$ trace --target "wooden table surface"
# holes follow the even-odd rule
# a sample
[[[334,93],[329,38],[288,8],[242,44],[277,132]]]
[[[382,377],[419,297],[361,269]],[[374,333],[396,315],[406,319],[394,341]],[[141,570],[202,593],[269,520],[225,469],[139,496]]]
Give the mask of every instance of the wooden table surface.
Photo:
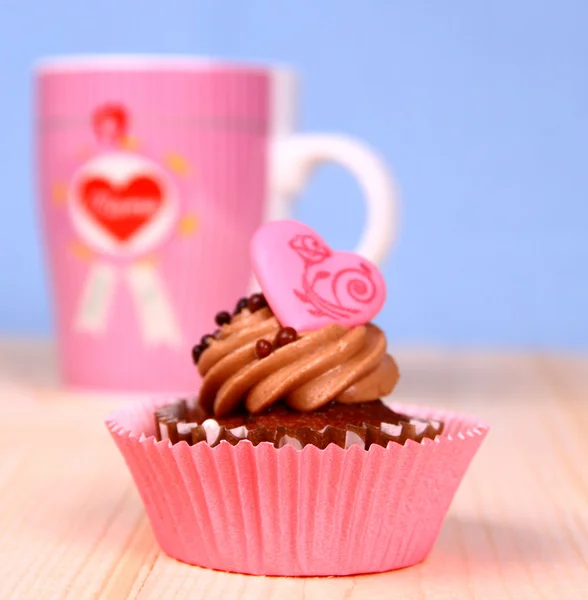
[[[395,398],[470,412],[489,422],[492,429],[458,492],[434,550],[423,564],[396,572],[358,577],[293,579],[226,574],[184,565],[162,554],[157,547],[129,475],[101,420],[122,399],[60,391],[56,383],[51,352],[47,344],[8,340],[0,344],[0,599],[4,599],[91,598],[286,600],[415,599],[588,599],[588,357],[501,354],[476,352],[396,351],[403,375]]]

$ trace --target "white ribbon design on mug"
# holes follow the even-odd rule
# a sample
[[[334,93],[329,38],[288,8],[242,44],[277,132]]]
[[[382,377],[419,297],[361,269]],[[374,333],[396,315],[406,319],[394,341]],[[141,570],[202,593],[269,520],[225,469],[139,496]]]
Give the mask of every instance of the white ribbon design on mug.
[[[144,341],[148,345],[164,345],[178,348],[181,343],[181,331],[166,288],[154,262],[147,258],[147,254],[164,241],[172,229],[177,218],[177,201],[172,183],[164,171],[154,163],[141,156],[128,152],[114,150],[97,156],[81,168],[72,181],[69,206],[73,224],[82,240],[105,257],[97,260],[91,267],[83,288],[74,323],[76,330],[97,335],[106,330],[117,286],[122,285],[130,292]]]
[[[145,343],[152,346],[163,345],[178,348],[181,343],[181,336],[179,327],[165,288],[157,269],[146,263],[135,263],[123,269],[123,279],[131,293]],[[106,330],[109,315],[119,275],[116,268],[104,261],[98,263],[91,268],[84,286],[75,321],[75,329],[80,332],[98,334]]]

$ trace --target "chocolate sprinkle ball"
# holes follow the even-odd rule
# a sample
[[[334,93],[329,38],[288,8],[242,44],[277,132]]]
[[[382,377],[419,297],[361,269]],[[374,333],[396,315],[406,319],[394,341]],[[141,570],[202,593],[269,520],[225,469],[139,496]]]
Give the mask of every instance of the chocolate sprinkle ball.
[[[426,438],[433,439],[443,432],[443,422],[418,418],[392,411],[380,400],[356,404],[343,404],[332,402],[314,412],[302,413],[292,410],[282,403],[276,404],[260,414],[241,413],[215,420],[218,425],[218,433],[211,447],[225,441],[233,445],[244,439],[255,445],[267,441],[277,448],[289,443],[299,448],[311,444],[323,449],[332,443],[344,448],[356,443],[367,450],[373,444],[385,447],[390,442],[404,444],[408,440],[419,442]],[[173,443],[184,441],[191,445],[207,440],[206,431],[201,424],[208,419],[215,419],[192,401],[182,400],[159,409],[155,414],[157,440],[168,439]]]
[[[257,341],[255,348],[255,352],[258,358],[261,359],[265,358],[271,354],[273,350],[272,344],[268,340],[262,339]]]
[[[200,344],[196,345],[192,348],[192,359],[195,365],[196,364],[197,364],[204,349]]]
[[[231,322],[231,316],[229,312],[225,311],[222,311],[216,314],[215,320],[216,324],[220,327]]]
[[[264,295],[260,293],[255,293],[250,296],[248,302],[248,307],[249,311],[253,313],[267,306],[267,302]]]
[[[274,343],[276,347],[281,347],[293,342],[297,340],[298,336],[296,330],[291,327],[286,327],[281,329],[280,329],[276,336]]]
[[[205,334],[201,339],[200,344],[204,350],[205,349],[206,349],[210,343],[214,338],[214,336],[210,334]]]
[[[237,303],[233,313],[235,315],[241,313],[243,309],[247,308],[248,306],[249,299],[246,297],[242,297]]]

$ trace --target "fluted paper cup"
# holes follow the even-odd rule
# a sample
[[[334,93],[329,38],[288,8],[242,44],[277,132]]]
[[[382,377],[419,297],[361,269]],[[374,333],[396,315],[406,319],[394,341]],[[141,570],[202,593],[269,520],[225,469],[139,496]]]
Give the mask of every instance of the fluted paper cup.
[[[430,410],[408,405],[392,404],[394,410],[421,417],[444,420],[444,432],[434,440],[407,441],[405,445],[391,443],[385,448],[374,444],[367,450],[355,445],[346,450],[332,444],[323,450],[309,444],[300,450],[288,445],[278,449],[265,442],[255,446],[245,440],[233,446],[224,441],[214,448],[203,442],[190,446],[183,441],[172,446],[168,440],[156,441],[154,413],[166,400],[133,403],[114,413],[105,421],[135,480],[159,545],[167,554],[183,562],[219,570],[257,575],[328,576],[379,572],[410,566],[423,560],[432,548],[453,497],[468,466],[489,428],[476,419],[460,414]]]

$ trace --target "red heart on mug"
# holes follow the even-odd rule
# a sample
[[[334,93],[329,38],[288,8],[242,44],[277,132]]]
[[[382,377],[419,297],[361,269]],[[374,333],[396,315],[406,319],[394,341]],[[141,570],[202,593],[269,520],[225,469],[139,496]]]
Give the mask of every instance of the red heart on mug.
[[[155,216],[161,208],[164,200],[162,188],[156,180],[146,175],[137,177],[122,185],[116,185],[101,177],[91,177],[82,181],[79,187],[79,197],[86,210],[101,228],[120,242],[126,242]]]

